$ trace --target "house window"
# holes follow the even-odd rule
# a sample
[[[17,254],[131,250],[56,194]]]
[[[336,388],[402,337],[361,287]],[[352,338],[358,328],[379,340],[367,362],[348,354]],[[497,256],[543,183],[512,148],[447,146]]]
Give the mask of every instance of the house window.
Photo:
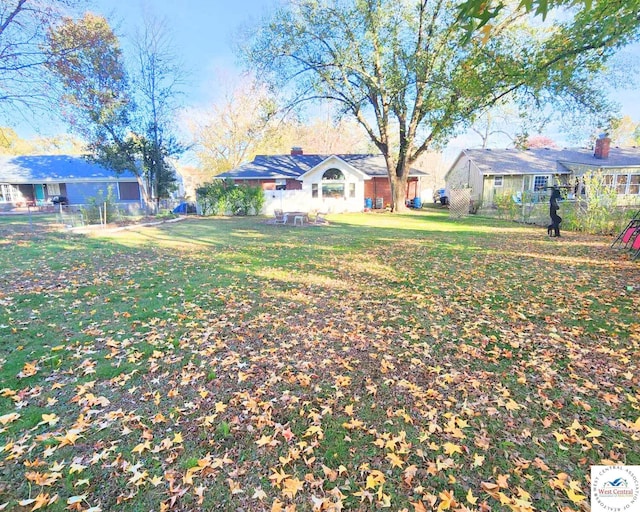
[[[326,170],[322,177],[322,196],[325,198],[341,198],[345,197],[345,178],[343,173],[338,169],[333,168]]]
[[[120,200],[140,200],[140,193],[138,183],[134,182],[118,182]]]
[[[324,180],[333,181],[344,181],[344,174],[339,169],[333,168],[328,170],[323,174],[322,178],[323,182]]]
[[[54,184],[47,184],[47,190],[48,196],[54,196],[61,195],[60,186],[61,185],[56,183]]]
[[[628,178],[629,176],[625,174],[620,174],[616,176],[616,190],[617,194],[625,194],[627,189]]]
[[[355,198],[356,196],[356,184],[354,183],[350,183],[349,186],[349,197],[351,198]]]
[[[276,179],[275,182],[275,189],[278,190],[286,190],[286,179]]]
[[[631,174],[630,177],[629,190],[628,194],[636,195],[640,194],[640,174]]]
[[[549,176],[535,176],[534,179],[533,188],[534,186],[534,191],[542,191],[549,187],[548,186]]]
[[[503,176],[495,176],[494,179],[494,187],[502,187],[503,185]]]
[[[11,202],[14,200],[13,197],[13,190],[14,192],[12,185],[6,184],[0,184],[0,202]]]
[[[312,198],[317,198],[318,196],[318,185],[317,183],[313,183],[312,186]]]
[[[344,183],[323,183],[322,188],[322,196],[325,198],[340,198],[344,197]]]

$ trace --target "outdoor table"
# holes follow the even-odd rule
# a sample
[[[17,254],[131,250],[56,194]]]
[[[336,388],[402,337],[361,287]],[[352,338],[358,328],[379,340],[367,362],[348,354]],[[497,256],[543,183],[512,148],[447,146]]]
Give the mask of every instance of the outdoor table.
[[[308,213],[306,212],[294,211],[292,212],[287,212],[283,213],[285,224],[289,222],[289,218],[293,218],[293,224],[296,225],[299,221],[301,226],[309,222]]]

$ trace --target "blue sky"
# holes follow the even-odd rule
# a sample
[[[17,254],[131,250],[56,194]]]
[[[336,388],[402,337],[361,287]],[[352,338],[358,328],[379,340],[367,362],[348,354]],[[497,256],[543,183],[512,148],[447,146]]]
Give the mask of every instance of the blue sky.
[[[188,73],[185,78],[185,106],[190,107],[206,106],[212,102],[221,82],[239,72],[233,45],[242,27],[256,23],[275,8],[282,0],[89,0],[90,9],[107,17],[124,42],[131,37],[137,27],[141,27],[144,13],[150,13],[159,19],[165,19],[171,28],[176,54],[181,58]],[[621,113],[630,115],[636,122],[640,122],[640,91],[636,85],[624,90],[617,91],[611,96],[622,105]],[[640,44],[636,44],[632,50],[624,50],[640,66]],[[43,134],[52,135],[51,130],[65,131],[65,127],[40,127]],[[25,136],[31,136],[27,131],[19,130]]]
[[[177,55],[183,60],[187,75],[186,85],[189,103],[200,103],[211,99],[211,89],[221,76],[239,71],[233,49],[233,45],[242,27],[256,23],[275,8],[279,0],[92,0],[93,10],[107,17],[123,39],[133,34],[137,26],[142,26],[143,13],[150,13],[157,18],[167,20],[174,41]]]

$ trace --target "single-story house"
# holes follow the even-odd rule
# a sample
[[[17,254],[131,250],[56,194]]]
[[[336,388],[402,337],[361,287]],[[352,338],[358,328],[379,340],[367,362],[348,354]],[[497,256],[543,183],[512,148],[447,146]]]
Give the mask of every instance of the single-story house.
[[[101,190],[105,197],[111,185],[118,203],[131,206],[140,206],[142,200],[139,180],[133,173],[128,172],[117,175],[112,171],[81,156],[55,155],[38,155],[36,156],[0,156],[0,209],[8,210],[26,205],[43,206],[52,204],[52,199],[57,196],[64,196],[70,204],[84,204],[89,197],[95,197]]]
[[[392,202],[390,185],[385,161],[383,155],[362,154],[320,155],[312,154],[304,154],[301,148],[293,148],[290,155],[259,155],[251,162],[215,177],[236,182],[261,186],[265,192],[265,212],[271,212],[275,209],[292,210],[316,210],[324,212],[359,212],[366,208],[383,209]],[[422,195],[422,179],[428,174],[412,167],[409,174],[407,194],[406,200],[412,200]]]
[[[447,191],[466,188],[470,189],[472,202],[488,207],[494,204],[496,196],[505,194],[513,196],[517,200],[525,194],[535,202],[548,200],[549,189],[554,186],[563,187],[569,199],[584,194],[585,190],[582,178],[585,174],[596,172],[601,173],[606,183],[616,188],[619,204],[637,204],[640,200],[640,147],[619,148],[610,146],[610,139],[604,137],[597,139],[595,149],[468,149],[461,152],[450,168],[445,177]]]

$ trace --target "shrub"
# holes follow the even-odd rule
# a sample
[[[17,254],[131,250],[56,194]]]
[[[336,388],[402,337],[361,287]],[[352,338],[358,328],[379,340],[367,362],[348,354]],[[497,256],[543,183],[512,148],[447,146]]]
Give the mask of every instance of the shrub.
[[[494,196],[494,204],[497,210],[499,217],[504,219],[515,220],[519,212],[519,205],[516,203],[514,201],[511,194],[503,193],[505,194],[498,194]]]
[[[175,214],[170,210],[161,210],[156,216],[156,218],[163,220],[167,220],[176,218],[178,216]]]
[[[217,180],[206,184],[196,190],[197,199],[201,207],[203,215],[232,215],[236,216],[253,215],[258,215],[262,209],[265,200],[263,191],[261,187],[251,186],[243,184],[236,185],[233,180]]]
[[[617,192],[611,185],[606,183],[602,174],[598,173],[584,175],[584,182],[587,193],[586,201],[581,199],[575,202],[574,208],[567,208],[562,215],[564,229],[595,234],[611,234],[619,231],[629,217],[629,211],[623,208],[617,208]]]

